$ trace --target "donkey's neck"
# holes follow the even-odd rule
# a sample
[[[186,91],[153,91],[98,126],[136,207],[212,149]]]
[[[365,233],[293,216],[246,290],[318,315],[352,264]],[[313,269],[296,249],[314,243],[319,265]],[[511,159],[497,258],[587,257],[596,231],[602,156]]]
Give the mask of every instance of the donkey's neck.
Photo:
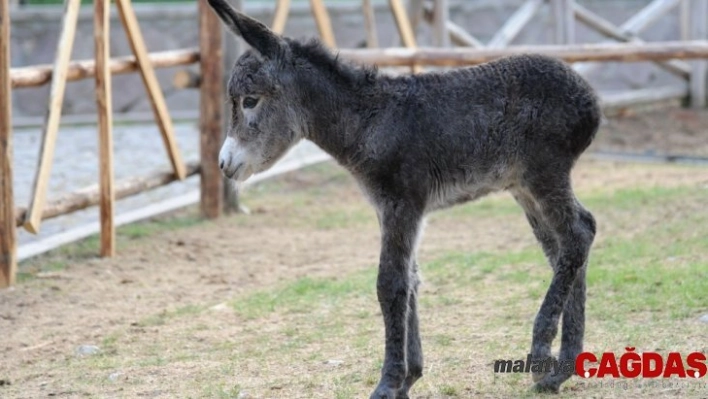
[[[309,124],[306,138],[313,142],[344,166],[352,166],[356,161],[356,154],[366,138],[366,132],[372,123],[372,118],[375,114],[376,104],[380,99],[375,100],[365,95],[368,90],[366,87],[359,92],[352,90],[337,90],[333,87],[326,90],[313,91],[309,104]]]

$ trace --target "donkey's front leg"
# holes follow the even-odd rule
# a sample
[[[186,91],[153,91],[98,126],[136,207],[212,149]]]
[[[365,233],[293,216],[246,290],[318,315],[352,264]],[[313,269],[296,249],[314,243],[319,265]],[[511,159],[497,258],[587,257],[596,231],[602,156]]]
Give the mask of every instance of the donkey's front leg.
[[[377,283],[377,293],[383,316],[385,328],[385,353],[381,379],[376,389],[371,395],[371,399],[395,399],[397,394],[403,385],[408,373],[407,357],[407,328],[409,307],[408,303],[411,293],[411,271],[415,247],[422,213],[399,203],[395,203],[381,211],[382,246]]]
[[[417,380],[422,377],[423,369],[423,356],[419,331],[419,323],[417,313],[417,304],[418,288],[420,284],[420,280],[418,274],[418,267],[415,259],[412,263],[412,269],[410,275],[410,288],[408,305],[407,336],[407,367],[408,365],[407,375],[403,385],[397,394],[396,399],[409,399],[408,393]]]

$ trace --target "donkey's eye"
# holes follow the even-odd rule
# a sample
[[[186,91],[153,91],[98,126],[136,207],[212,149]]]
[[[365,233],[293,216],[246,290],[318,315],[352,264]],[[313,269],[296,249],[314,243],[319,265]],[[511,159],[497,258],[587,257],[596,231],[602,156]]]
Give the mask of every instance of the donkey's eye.
[[[245,97],[242,102],[242,105],[244,109],[251,109],[255,107],[259,101],[258,98],[250,97]]]

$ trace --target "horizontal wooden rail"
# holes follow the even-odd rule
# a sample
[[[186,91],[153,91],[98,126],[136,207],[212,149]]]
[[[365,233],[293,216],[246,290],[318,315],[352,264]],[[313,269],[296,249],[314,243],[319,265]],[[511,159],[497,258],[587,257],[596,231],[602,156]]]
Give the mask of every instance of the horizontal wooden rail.
[[[78,190],[72,193],[67,194],[45,205],[42,215],[42,219],[48,219],[90,207],[98,204],[100,199],[99,185],[93,185]],[[155,188],[168,184],[174,181],[179,180],[173,171],[161,171],[142,177],[134,177],[128,178],[115,182],[114,186],[115,194],[115,199],[119,199],[127,197]],[[186,175],[191,176],[200,172],[200,166],[198,162],[195,162],[186,164]],[[26,209],[22,208],[15,208],[15,220],[17,226],[21,226],[24,221]]]
[[[479,64],[510,55],[528,53],[544,54],[562,59],[567,62],[626,62],[659,61],[674,59],[701,59],[708,58],[708,41],[700,41],[636,43],[612,43],[559,46],[555,45],[519,46],[495,49],[445,48],[419,48],[415,49],[405,48],[371,49],[343,49],[338,52],[340,56],[356,62],[381,66],[403,66],[420,65],[450,67]]]
[[[12,68],[10,73],[11,79],[12,88],[41,86],[51,81],[52,71],[52,64],[26,67]],[[200,57],[198,49],[187,49],[149,53],[149,60],[154,68],[162,68],[192,64],[198,62]],[[67,81],[72,81],[95,77],[95,60],[82,60],[71,62],[67,73]],[[112,74],[123,74],[138,71],[139,67],[135,57],[133,56],[128,56],[111,59],[108,66]]]

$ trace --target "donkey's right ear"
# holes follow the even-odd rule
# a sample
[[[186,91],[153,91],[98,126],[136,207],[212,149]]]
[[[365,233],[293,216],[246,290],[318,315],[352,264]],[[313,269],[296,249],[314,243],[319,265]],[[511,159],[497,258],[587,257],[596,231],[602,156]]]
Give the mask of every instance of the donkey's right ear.
[[[231,31],[240,36],[252,47],[264,56],[268,58],[277,58],[287,47],[286,42],[279,36],[270,30],[267,26],[256,20],[236,10],[228,4],[227,0],[208,0],[209,4],[224,23]]]

